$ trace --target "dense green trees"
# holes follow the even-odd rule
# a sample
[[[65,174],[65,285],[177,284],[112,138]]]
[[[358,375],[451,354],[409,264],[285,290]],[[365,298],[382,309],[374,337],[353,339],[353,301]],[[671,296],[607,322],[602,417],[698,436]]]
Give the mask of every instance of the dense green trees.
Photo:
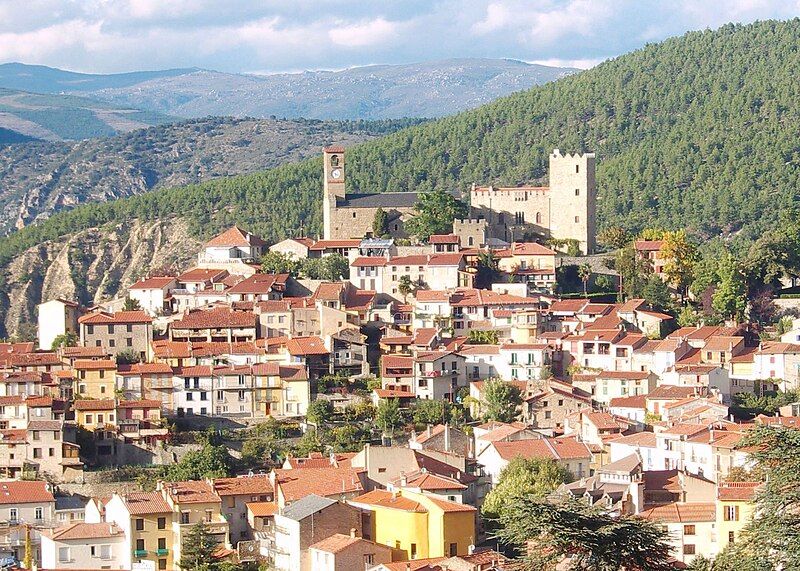
[[[220,568],[220,564],[213,555],[218,548],[218,544],[201,520],[192,526],[183,541],[181,552],[181,557],[178,563],[178,567],[184,571],[216,571]]]
[[[483,387],[483,400],[481,404],[482,415],[485,420],[493,420],[503,422],[511,422],[517,418],[518,414],[518,407],[522,404],[521,392],[519,388],[515,385],[497,378],[485,380]]]
[[[405,223],[405,228],[408,234],[415,236],[423,241],[433,234],[449,234],[452,230],[454,218],[466,218],[468,210],[465,204],[443,189],[439,188],[419,194],[419,201],[415,206],[415,215]]]

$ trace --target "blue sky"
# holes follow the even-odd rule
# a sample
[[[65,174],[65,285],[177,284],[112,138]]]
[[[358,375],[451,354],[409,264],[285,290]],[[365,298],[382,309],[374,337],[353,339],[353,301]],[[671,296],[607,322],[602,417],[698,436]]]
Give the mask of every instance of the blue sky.
[[[365,1],[343,0],[0,0],[0,62],[19,61],[88,72],[111,72],[193,66],[233,72],[278,72],[311,69],[337,69],[374,63],[404,63],[458,57],[504,57],[551,64],[589,67],[603,60],[690,30],[714,28],[728,22],[745,22],[772,18],[783,19],[800,16],[800,0],[373,0]]]

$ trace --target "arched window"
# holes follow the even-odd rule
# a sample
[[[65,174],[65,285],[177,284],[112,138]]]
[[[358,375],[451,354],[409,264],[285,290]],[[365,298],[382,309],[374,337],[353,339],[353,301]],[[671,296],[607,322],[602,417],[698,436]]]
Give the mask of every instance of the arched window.
[[[537,212],[535,218],[536,224],[541,224],[542,222],[542,217],[540,212]]]
[[[334,155],[336,154],[330,156],[330,165],[334,167],[339,166],[339,159],[338,155]]]

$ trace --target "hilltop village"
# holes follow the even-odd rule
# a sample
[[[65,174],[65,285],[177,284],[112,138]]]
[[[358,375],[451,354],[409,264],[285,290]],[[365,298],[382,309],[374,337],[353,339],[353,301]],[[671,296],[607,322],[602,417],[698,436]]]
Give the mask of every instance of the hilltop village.
[[[294,237],[272,244],[236,226],[208,240],[192,267],[142,276],[122,298],[91,308],[68,299],[52,299],[38,306],[38,343],[0,344],[0,487],[0,548],[7,559],[46,569],[178,569],[209,540],[214,561],[287,570],[471,570],[512,569],[492,541],[487,506],[507,467],[526,459],[556,464],[566,476],[552,494],[580,500],[617,516],[636,514],[669,530],[672,560],[677,565],[716,555],[736,540],[750,519],[760,482],[741,477],[750,465],[750,451],[737,443],[757,425],[795,425],[800,404],[788,404],[772,416],[737,418],[731,408],[737,394],[799,388],[800,324],[794,323],[775,341],[761,341],[741,324],[677,327],[673,318],[639,299],[560,297],[557,276],[568,246],[588,255],[596,249],[594,155],[550,154],[550,187],[472,187],[466,215],[453,220],[452,230],[411,241],[407,226],[419,213],[420,195],[347,193],[344,148],[330,147],[324,151],[323,237]],[[660,241],[637,241],[636,253],[660,277],[665,263]],[[316,267],[314,279],[297,268]]]

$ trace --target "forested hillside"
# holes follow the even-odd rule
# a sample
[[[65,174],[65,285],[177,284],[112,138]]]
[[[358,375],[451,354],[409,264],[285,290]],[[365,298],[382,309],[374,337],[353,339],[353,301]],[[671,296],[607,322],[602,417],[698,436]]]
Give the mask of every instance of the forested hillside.
[[[599,218],[601,226],[615,225],[634,230],[644,227],[684,228],[703,240],[733,236],[743,243],[777,222],[780,208],[796,198],[800,184],[800,65],[800,21],[764,22],[746,26],[728,25],[716,31],[694,32],[620,57],[582,73],[508,97],[478,109],[402,131],[354,148],[347,159],[350,187],[370,191],[465,187],[473,182],[515,184],[546,177],[547,154],[554,146],[567,151],[592,150],[598,153]],[[217,180],[202,185],[165,190],[113,202],[76,208],[0,241],[0,262],[3,266],[30,247],[90,227],[137,218],[152,220],[184,216],[191,234],[204,237],[234,222],[274,240],[302,224],[314,231],[320,227],[321,165],[317,159],[252,175]]]
[[[348,146],[415,124],[421,120],[376,121],[338,121],[206,118],[142,129],[114,137],[93,139],[77,142],[35,142],[0,146],[0,234],[83,203],[104,201],[143,193],[158,188],[195,183],[223,176],[251,173],[289,162],[295,162],[317,154],[322,146],[335,140]]]

